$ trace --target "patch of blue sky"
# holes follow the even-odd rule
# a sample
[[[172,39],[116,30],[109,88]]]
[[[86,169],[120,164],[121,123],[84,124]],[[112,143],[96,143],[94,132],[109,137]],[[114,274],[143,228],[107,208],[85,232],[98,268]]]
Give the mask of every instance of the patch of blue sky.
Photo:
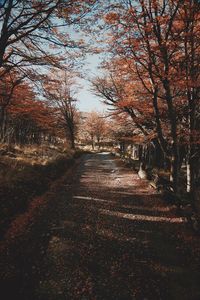
[[[88,112],[89,111],[101,111],[105,110],[105,106],[101,102],[99,98],[92,93],[91,89],[91,85],[89,79],[96,76],[100,74],[98,67],[101,61],[101,55],[95,54],[89,53],[91,54],[87,54],[83,64],[80,64],[79,70],[81,74],[81,78],[77,78],[78,83],[82,87],[77,92],[76,97],[78,101],[77,104],[79,110]],[[92,37],[89,37],[80,31],[80,27],[69,26],[69,27],[64,26],[62,19],[57,19],[57,25],[62,27],[59,29],[62,35],[66,34],[74,41],[78,40],[83,38],[86,42]],[[50,46],[48,42],[44,40],[43,43],[43,50],[47,51],[56,56],[60,54],[68,55],[73,55],[73,49],[68,48],[67,50],[68,54],[66,54],[65,50],[61,48],[59,49],[54,49]],[[38,73],[48,73],[49,69],[47,66],[38,66],[34,68],[40,72]],[[0,0],[0,8],[6,1],[4,0]],[[95,40],[94,43],[95,45]]]

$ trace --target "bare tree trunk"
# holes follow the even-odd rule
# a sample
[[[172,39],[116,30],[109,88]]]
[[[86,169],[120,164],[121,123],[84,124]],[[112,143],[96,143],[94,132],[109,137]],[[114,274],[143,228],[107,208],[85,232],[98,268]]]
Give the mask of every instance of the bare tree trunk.
[[[180,169],[179,158],[179,154],[177,150],[177,146],[176,149],[173,150],[173,153],[171,159],[171,169],[170,180],[172,183],[173,188],[173,192],[178,195],[179,195],[180,191],[180,182],[179,177]]]

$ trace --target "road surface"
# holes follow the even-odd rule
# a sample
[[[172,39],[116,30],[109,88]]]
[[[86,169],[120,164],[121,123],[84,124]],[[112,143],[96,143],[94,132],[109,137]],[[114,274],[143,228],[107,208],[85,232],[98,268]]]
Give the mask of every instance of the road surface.
[[[175,215],[175,208],[164,203],[156,192],[148,186],[148,182],[140,179],[136,173],[124,166],[124,164],[110,154],[106,153],[86,154],[74,175],[74,179],[70,186],[67,182],[63,189],[66,194],[60,217],[54,221],[50,231],[51,236],[44,264],[40,267],[46,270],[42,274],[36,288],[36,299],[51,300],[77,299],[88,300],[163,299],[184,299],[188,300],[200,299],[200,272],[198,264],[189,247],[184,246],[180,233],[187,231],[184,218]],[[70,200],[68,193],[70,188]]]

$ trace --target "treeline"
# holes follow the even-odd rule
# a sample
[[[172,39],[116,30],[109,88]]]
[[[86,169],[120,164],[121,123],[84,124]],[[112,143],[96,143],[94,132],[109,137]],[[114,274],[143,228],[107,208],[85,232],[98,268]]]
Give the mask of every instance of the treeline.
[[[30,144],[40,144],[46,141],[54,143],[58,141],[59,137],[63,137],[62,131],[60,130],[58,125],[59,123],[58,114],[57,110],[50,107],[42,101],[37,99],[36,95],[34,94],[33,89],[28,83],[20,83],[15,89],[12,94],[12,98],[7,102],[5,102],[5,97],[1,96],[0,123],[0,140],[2,143],[22,145]]]
[[[147,157],[151,147],[156,148],[156,159],[162,167],[167,166],[169,173],[171,190],[175,195],[180,196],[182,165],[186,164],[185,192],[191,195],[191,201],[195,209],[200,209],[200,200],[197,192],[199,184],[200,146],[200,116],[199,112],[200,106],[200,87],[199,83],[200,69],[200,1],[189,0],[183,1],[178,0],[152,1],[140,0],[138,1],[118,1],[118,5],[111,4],[108,12],[104,18],[104,30],[107,29],[108,34],[107,41],[107,49],[112,59],[104,61],[103,68],[106,75],[93,79],[93,86],[95,93],[101,97],[113,110],[114,115],[120,115],[128,123],[132,122],[134,128],[132,132],[133,138],[137,140],[140,145],[141,159],[145,165],[148,161]]]
[[[111,133],[111,123],[104,114],[96,111],[90,111],[92,112],[84,113],[80,113],[80,117],[79,122],[77,138],[78,142],[83,145],[89,145],[91,146],[93,150],[97,147],[99,150],[101,146],[105,146],[109,144],[109,142],[112,146],[113,142],[113,141]]]

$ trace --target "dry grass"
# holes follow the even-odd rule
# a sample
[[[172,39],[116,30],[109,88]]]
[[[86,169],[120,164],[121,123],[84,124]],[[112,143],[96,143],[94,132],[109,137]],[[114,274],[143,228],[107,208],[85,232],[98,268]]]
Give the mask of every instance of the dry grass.
[[[48,188],[53,181],[61,176],[74,162],[74,157],[80,155],[66,148],[56,148],[44,146],[40,148],[34,146],[21,148],[17,147],[6,149],[5,145],[0,148],[3,153],[0,157],[0,231],[2,238],[12,220],[18,215],[26,211],[31,201],[34,197],[42,195]]]

